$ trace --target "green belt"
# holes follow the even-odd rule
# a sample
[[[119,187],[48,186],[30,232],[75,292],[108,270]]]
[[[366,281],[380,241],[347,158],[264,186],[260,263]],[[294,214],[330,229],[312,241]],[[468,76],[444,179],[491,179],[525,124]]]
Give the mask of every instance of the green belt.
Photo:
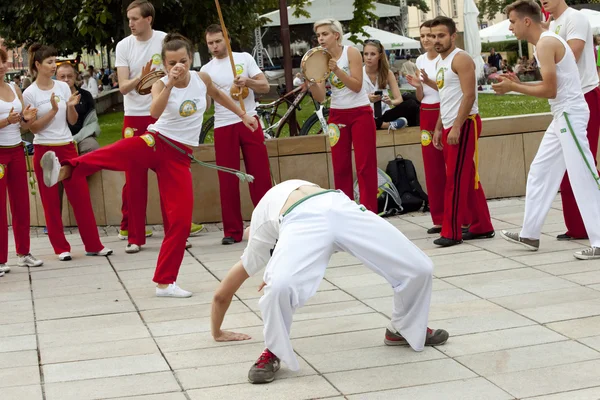
[[[302,203],[311,198],[328,193],[333,192],[339,192],[339,190],[329,189],[324,191],[311,194],[299,200],[290,206],[286,212],[282,215],[284,217],[290,213],[291,211]]]

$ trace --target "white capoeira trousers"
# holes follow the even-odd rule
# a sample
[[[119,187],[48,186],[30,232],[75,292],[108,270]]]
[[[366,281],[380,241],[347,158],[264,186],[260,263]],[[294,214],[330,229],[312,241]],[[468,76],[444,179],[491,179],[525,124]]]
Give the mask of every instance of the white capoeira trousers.
[[[546,131],[534,160],[531,165],[528,177],[526,191],[524,223],[520,235],[524,238],[539,239],[545,218],[557,193],[566,170],[568,174],[573,191],[592,247],[600,247],[600,181],[586,134],[589,113],[586,109],[575,112],[564,113],[556,115]]]
[[[259,303],[264,322],[264,334],[266,347],[294,371],[299,370],[299,364],[291,344],[290,335],[294,312],[316,293],[324,275],[331,256],[336,251],[344,251],[356,257],[370,269],[386,279],[390,284],[393,291],[393,308],[391,324],[407,341],[414,350],[422,352],[425,342],[431,295],[433,263],[430,259],[395,227],[380,217],[354,202],[341,192],[330,192],[313,197],[300,204],[282,219],[279,239],[264,274],[265,292]]]

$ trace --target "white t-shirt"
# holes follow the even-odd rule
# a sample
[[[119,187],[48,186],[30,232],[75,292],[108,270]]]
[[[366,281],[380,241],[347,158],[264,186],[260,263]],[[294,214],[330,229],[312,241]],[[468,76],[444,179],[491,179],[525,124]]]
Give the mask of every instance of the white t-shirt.
[[[91,93],[93,98],[97,98],[98,94],[99,94],[98,87],[98,83],[95,78],[91,77],[90,76],[87,83],[84,83],[83,88],[84,89]]]
[[[13,146],[22,142],[20,130],[20,123],[18,122],[0,129],[0,146]],[[14,83],[8,83],[13,92],[14,96],[14,100],[11,102],[0,100],[0,121],[7,119],[12,108],[14,112],[22,113],[22,104],[18,96],[14,87]]]
[[[358,93],[351,90],[332,72],[331,72],[328,79],[331,84],[331,109],[350,109],[368,105],[371,104],[364,85],[363,85]],[[349,46],[343,46],[343,50],[341,55],[337,62],[338,67],[351,77],[351,73],[349,64],[348,51]]]
[[[164,69],[161,55],[162,51],[162,43],[166,33],[161,31],[153,30],[153,36],[147,41],[143,42],[138,40],[132,35],[125,38],[118,43],[116,47],[116,58],[115,67],[129,67],[129,75],[128,79],[133,79],[141,73],[144,66],[151,60],[153,69],[160,70]],[[124,96],[124,115],[129,116],[149,116],[152,99],[151,95],[140,96],[135,89],[134,89]]]
[[[250,238],[242,256],[241,255],[242,264],[249,276],[252,276],[258,272],[267,265],[279,236],[282,209],[291,193],[298,188],[302,186],[319,186],[311,182],[300,180],[287,180],[271,188],[261,199],[254,210],[251,217]]]
[[[45,116],[52,109],[51,100],[51,94],[54,93],[58,106],[58,111],[52,120],[38,133],[34,135],[33,144],[51,144],[68,143],[73,141],[73,137],[68,127],[67,118],[67,102],[71,95],[70,89],[67,83],[54,80],[54,87],[48,90],[43,90],[38,87],[37,81],[35,81],[27,88],[23,94],[24,104],[26,108],[29,104],[33,108],[38,108],[37,117],[38,120]]]
[[[417,58],[416,63],[418,70],[425,70],[430,79],[434,79],[436,72],[436,65],[441,56],[437,55],[432,61],[428,57],[426,52]],[[424,104],[436,104],[440,102],[439,92],[424,83],[422,83],[424,96],[420,103]]]
[[[596,67],[592,29],[588,17],[579,11],[569,7],[563,13],[559,18],[550,22],[549,31],[558,35],[566,41],[577,39],[585,41],[584,48],[577,63],[581,83],[581,87],[584,94],[596,88],[599,83],[599,79]]]
[[[203,116],[206,109],[206,86],[196,71],[190,71],[190,81],[185,88],[172,87],[170,95],[166,107],[162,114],[156,122],[148,126],[147,130],[160,133],[162,135],[181,143],[191,146],[198,146],[203,120]],[[168,76],[164,76],[161,80],[165,85],[168,81]]]
[[[229,58],[229,56],[221,59],[214,58],[200,69],[207,74],[211,77],[214,86],[230,97],[230,91],[234,79]],[[237,75],[252,78],[262,73],[260,69],[251,55],[247,53],[232,52]],[[242,121],[237,115],[220,104],[215,101],[215,128],[231,125]],[[257,114],[255,110],[256,104],[253,90],[249,88],[249,94],[244,100],[245,111],[248,115],[253,116]],[[239,101],[235,101],[239,106]]]
[[[380,89],[378,80],[379,78],[379,73],[377,73],[376,81],[374,85],[366,71],[366,66],[363,66],[363,89],[369,94],[374,94],[375,91],[382,90],[383,94],[387,94],[387,90],[390,89],[388,83],[384,89]],[[381,104],[381,110],[383,114],[390,109],[390,106],[382,101]],[[374,111],[374,103],[370,102],[370,106]]]

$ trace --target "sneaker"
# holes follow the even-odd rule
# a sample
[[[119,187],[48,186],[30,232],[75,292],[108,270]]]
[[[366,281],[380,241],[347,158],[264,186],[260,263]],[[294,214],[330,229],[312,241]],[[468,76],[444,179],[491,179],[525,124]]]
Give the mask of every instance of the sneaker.
[[[17,266],[22,267],[38,267],[43,265],[43,261],[41,260],[36,259],[30,252],[29,254],[23,256],[19,256],[18,255]]]
[[[204,230],[204,226],[201,224],[196,224],[192,223],[191,226],[190,235],[188,236],[192,237],[197,236]]]
[[[280,359],[267,349],[265,349],[258,359],[250,369],[248,375],[249,382],[253,384],[268,383],[273,381],[275,377],[275,373],[280,369]]]
[[[105,247],[100,251],[98,252],[86,252],[86,255],[89,256],[107,256],[112,254],[113,252],[114,251],[110,249]]]
[[[574,256],[579,259],[583,260],[587,260],[600,259],[600,247],[591,247],[584,250],[578,251],[574,253]]]
[[[235,243],[235,239],[232,237],[224,237],[222,240],[222,245],[230,245]]]
[[[427,328],[427,333],[425,343],[426,346],[436,346],[445,344],[449,337],[448,332],[442,329],[434,329]],[[404,337],[398,332],[390,326],[386,330],[384,341],[385,345],[391,346],[408,345],[408,343]]]
[[[468,231],[462,235],[463,240],[485,239],[494,238],[495,236],[495,232],[493,231],[482,233],[473,233],[469,231]]]
[[[43,233],[47,235],[48,234],[48,230],[47,227],[44,227],[43,229]]]
[[[407,126],[408,122],[406,118],[402,117],[392,122],[391,121],[388,130],[388,131],[393,130],[398,130]]]
[[[186,244],[185,249],[188,249],[192,247],[192,244],[188,241],[186,239]]]
[[[456,240],[448,238],[442,237],[441,237],[432,242],[436,245],[443,247],[448,247],[456,245],[463,243],[463,240]]]
[[[60,254],[59,255],[59,260],[62,261],[68,261],[72,260],[72,258],[70,254],[70,252],[64,252]]]
[[[125,252],[129,254],[132,254],[140,252],[141,248],[140,245],[128,243],[126,247]]]
[[[41,164],[43,172],[43,179],[44,183],[47,187],[51,187],[57,184],[60,170],[60,163],[54,151],[48,151],[42,156],[41,160]]]
[[[2,274],[10,272],[11,268],[5,264],[0,264],[0,273],[2,273]]]
[[[192,293],[188,291],[182,289],[174,282],[167,287],[163,289],[156,287],[156,297],[165,297],[184,298],[192,297]]]
[[[539,248],[539,243],[540,243],[539,239],[534,239],[524,238],[520,237],[519,233],[511,232],[505,230],[501,230],[500,235],[502,238],[512,243],[517,243],[522,245],[529,250],[533,251],[537,251]]]
[[[5,274],[5,273],[0,271],[0,277],[4,276]]]
[[[128,230],[120,230],[118,235],[116,236],[121,240],[127,240],[128,238]],[[153,231],[151,230],[146,230],[145,233],[145,237],[149,237],[153,236]]]
[[[576,238],[569,235],[565,233],[566,234],[561,234],[557,235],[556,239],[559,241],[563,241],[578,240],[582,240],[589,239],[586,237]]]

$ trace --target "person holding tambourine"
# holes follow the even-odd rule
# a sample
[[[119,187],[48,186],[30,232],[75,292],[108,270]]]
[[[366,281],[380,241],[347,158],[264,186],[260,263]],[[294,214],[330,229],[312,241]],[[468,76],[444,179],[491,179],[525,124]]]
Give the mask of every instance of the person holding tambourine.
[[[320,46],[326,49],[331,56],[329,62],[331,90],[331,103],[328,130],[331,148],[335,187],[342,190],[348,197],[353,198],[352,148],[354,146],[360,201],[368,210],[377,213],[377,174],[376,129],[369,98],[363,84],[362,58],[360,52],[354,47],[342,45],[343,29],[339,21],[332,19],[326,19],[315,22],[314,29]],[[308,85],[313,97],[321,103],[325,100],[325,82]]]
[[[44,263],[30,254],[30,222],[29,195],[27,187],[27,166],[20,129],[29,129],[30,121],[37,115],[37,109],[30,107],[24,110],[21,90],[16,84],[5,82],[5,75],[8,70],[8,53],[0,47],[0,277],[11,270],[7,265],[8,252],[7,190],[10,203],[10,209],[17,256],[17,265],[21,267],[38,267]]]
[[[56,62],[57,50],[50,46],[34,44],[29,49],[29,68],[34,76],[34,82],[23,93],[24,106],[38,109],[37,116],[30,121],[30,130],[34,135],[34,170],[39,183],[42,179],[41,160],[46,152],[51,152],[61,160],[77,157],[77,150],[67,123],[75,124],[78,117],[75,107],[81,98],[77,91],[72,94],[68,84],[52,79],[57,69]],[[64,188],[72,208],[87,255],[104,256],[112,254],[112,250],[104,247],[101,243],[92,207],[88,185],[85,178],[78,178],[64,183]],[[64,234],[58,189],[57,187],[49,188],[39,184],[39,190],[47,226],[49,239],[55,252],[61,261],[71,260],[71,247]]]
[[[157,119],[143,135],[120,141],[82,156],[72,158],[61,162],[50,152],[42,159],[45,185],[53,187],[61,180],[66,184],[75,179],[81,180],[102,169],[125,171],[135,168],[153,169],[157,175],[160,198],[166,212],[164,221],[165,236],[160,249],[153,281],[157,284],[156,297],[190,297],[192,293],[178,287],[176,281],[185,250],[193,209],[193,190],[190,164],[191,146],[198,146],[204,115],[207,105],[207,95],[239,117],[248,129],[256,130],[258,122],[239,108],[231,97],[216,88],[207,73],[190,71],[193,55],[191,42],[180,34],[170,34],[165,37],[161,55],[167,74],[152,86],[151,116]]]

